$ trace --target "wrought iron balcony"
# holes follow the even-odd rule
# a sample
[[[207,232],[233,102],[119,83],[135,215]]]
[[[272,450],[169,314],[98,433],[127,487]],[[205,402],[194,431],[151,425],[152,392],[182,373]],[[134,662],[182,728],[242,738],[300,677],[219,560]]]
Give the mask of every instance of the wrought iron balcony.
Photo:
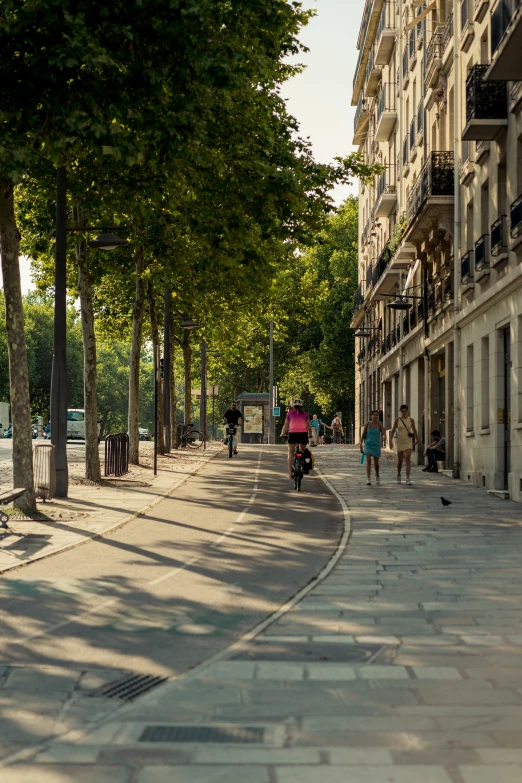
[[[403,166],[406,166],[408,164],[409,148],[409,135],[407,134],[404,139],[403,142]]]
[[[365,78],[366,83],[363,92],[366,97],[375,97],[382,74],[382,67],[375,62],[375,47],[372,48],[369,55]]]
[[[361,95],[356,110],[354,122],[354,136],[353,143],[359,145],[363,142],[367,134],[370,114],[369,109],[369,101]]]
[[[423,134],[424,126],[424,104],[422,99],[419,103],[417,111],[417,139]]]
[[[364,301],[363,284],[359,283],[358,287],[354,295],[353,309],[354,313],[358,311],[363,305]]]
[[[375,62],[380,65],[388,65],[395,44],[396,24],[396,9],[394,0],[383,2],[383,5],[376,34],[375,53]]]
[[[424,307],[423,302],[419,302],[417,306],[417,321],[420,322],[423,320],[424,316]]]
[[[368,291],[371,287],[373,283],[373,269],[374,265],[373,262],[368,265],[366,272],[366,289],[367,293]]]
[[[454,195],[454,152],[445,151],[431,153],[411,189],[407,204],[407,220],[410,224],[419,214],[428,201],[433,200],[437,205],[437,212],[440,213],[441,197],[446,197],[442,201],[447,201],[448,197],[452,199]]]
[[[515,239],[522,235],[522,194],[511,204],[510,211],[510,234],[512,239]]]
[[[410,329],[412,330],[416,327],[417,323],[417,312],[415,307],[413,307],[409,314],[409,321]]]
[[[477,241],[475,244],[475,270],[478,272],[490,267],[489,266],[489,234],[483,234]]]
[[[444,54],[445,50],[453,36],[453,11],[448,16],[444,25],[442,33],[442,54]]]
[[[465,284],[470,281],[470,278],[472,278],[473,266],[473,250],[470,250],[462,256],[461,261],[461,282]]]
[[[471,69],[466,82],[466,119],[467,123],[462,136],[463,140],[494,140],[501,129],[508,126],[508,115],[507,86],[505,82],[486,82],[484,78],[489,65],[477,64]]]
[[[382,252],[373,268],[372,281],[373,285],[376,285],[386,269],[387,264],[382,254]]]
[[[416,156],[416,117],[414,116],[410,122],[409,135],[409,149],[410,153],[409,156],[410,162],[414,160]]]
[[[501,215],[491,226],[490,236],[491,246],[490,252],[492,257],[496,258],[507,251],[507,215]]]
[[[431,38],[427,48],[426,55],[425,82],[426,87],[432,87],[437,80],[442,64],[442,57],[443,49],[442,45],[443,37],[443,30],[442,26],[438,26]]]
[[[405,86],[405,82],[409,80],[409,50],[406,46],[403,52],[402,65],[403,83],[403,87]]]
[[[375,213],[376,217],[388,217],[393,211],[396,205],[397,201],[396,170],[396,165],[392,164],[386,166],[384,171],[380,175],[378,180],[376,192]]]
[[[375,136],[377,142],[388,141],[395,126],[398,117],[396,103],[396,87],[395,83],[385,83],[383,86],[379,96],[377,110]]]
[[[487,79],[493,81],[522,80],[522,0],[499,0],[491,13],[491,65],[487,74]]]

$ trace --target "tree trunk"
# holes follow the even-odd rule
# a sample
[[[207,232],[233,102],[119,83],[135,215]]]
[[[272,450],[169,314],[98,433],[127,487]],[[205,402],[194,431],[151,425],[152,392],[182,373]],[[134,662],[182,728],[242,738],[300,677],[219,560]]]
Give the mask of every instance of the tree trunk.
[[[174,368],[174,347],[175,343],[174,338],[174,329],[176,324],[174,314],[171,310],[171,322],[170,326],[171,340],[170,370],[171,388],[171,414],[172,436],[172,448],[177,449],[179,445],[177,418],[177,397],[176,382]]]
[[[160,353],[160,340],[156,304],[153,283],[149,279],[148,286],[149,311],[153,349],[159,358]],[[158,420],[157,432],[158,440],[157,449],[159,454],[163,455],[165,453],[164,432],[163,398],[161,382],[155,379],[155,383],[158,384],[157,392]]]
[[[6,331],[9,359],[11,416],[13,427],[13,479],[14,487],[26,487],[26,493],[15,501],[15,505],[25,512],[36,511],[33,469],[33,458],[29,380],[19,264],[19,248],[20,236],[16,223],[14,211],[13,183],[4,178],[0,178],[0,231],[1,257],[6,317]]]
[[[190,330],[184,330],[183,335],[183,341],[182,345],[184,365],[184,423],[187,424],[191,422],[192,408],[192,402],[191,397],[192,393],[191,382],[191,362],[192,350],[190,344]]]
[[[85,478],[95,482],[101,481],[101,474],[99,454],[97,396],[97,362],[95,329],[93,303],[93,279],[88,267],[88,255],[87,244],[84,238],[78,237],[76,245],[76,257],[78,268],[78,287],[80,300],[84,366],[85,452]],[[83,222],[83,214],[79,207],[74,207],[73,214],[75,223],[79,227]]]
[[[143,272],[145,266],[143,248],[138,246],[135,256],[136,284],[133,311],[132,338],[130,360],[128,417],[129,449],[129,463],[139,465],[139,416],[140,394],[140,362],[142,342],[144,310],[145,304],[145,287],[143,279]]]

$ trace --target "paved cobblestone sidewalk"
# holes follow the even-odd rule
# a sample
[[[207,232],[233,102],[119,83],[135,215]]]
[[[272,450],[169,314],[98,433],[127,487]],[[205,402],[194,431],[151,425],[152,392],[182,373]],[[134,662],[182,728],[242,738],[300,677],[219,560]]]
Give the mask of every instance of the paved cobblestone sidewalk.
[[[209,443],[207,449],[175,451],[158,459],[158,475],[154,478],[152,467],[152,443],[140,443],[140,466],[131,466],[129,473],[119,479],[105,479],[99,486],[86,483],[81,477],[84,472],[82,464],[72,461],[70,467],[69,498],[38,503],[38,513],[35,520],[17,514],[11,517],[7,530],[0,530],[0,573],[77,545],[111,530],[123,524],[131,518],[150,509],[198,470],[224,448],[220,442]],[[10,488],[11,482],[3,487]]]
[[[330,575],[256,638],[212,665],[158,688],[90,733],[60,741],[0,772],[0,783],[73,783],[167,783],[317,783],[520,783],[522,779],[522,506],[490,496],[462,482],[412,471],[413,487],[395,486],[393,470],[387,469],[380,487],[366,487],[358,452],[351,448],[320,449],[317,461],[329,481],[349,506],[353,537]],[[185,742],[169,741],[168,732],[189,726],[196,734],[185,734]],[[203,727],[214,728],[213,742],[203,740]],[[454,502],[447,510],[441,506],[440,494]]]

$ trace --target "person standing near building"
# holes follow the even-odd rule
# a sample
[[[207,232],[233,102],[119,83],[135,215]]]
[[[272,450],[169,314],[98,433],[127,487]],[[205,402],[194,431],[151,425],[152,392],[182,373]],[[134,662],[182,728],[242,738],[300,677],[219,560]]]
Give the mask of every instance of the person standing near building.
[[[311,422],[312,432],[312,436],[311,445],[317,446],[319,443],[319,436],[320,428],[322,425],[322,421],[318,418],[317,414],[313,414]]]
[[[390,449],[392,449],[394,439],[396,440],[397,456],[397,483],[401,484],[401,472],[404,459],[406,462],[406,485],[411,485],[410,475],[411,469],[411,456],[412,450],[418,441],[418,437],[414,421],[409,415],[409,410],[407,405],[403,404],[400,408],[400,415],[394,422],[390,435]]]
[[[371,461],[373,456],[375,473],[375,484],[380,485],[379,459],[381,455],[381,446],[382,438],[385,437],[385,431],[382,422],[379,421],[379,410],[372,410],[370,421],[366,424],[361,435],[360,450],[365,456],[367,477],[367,485],[371,485]]]

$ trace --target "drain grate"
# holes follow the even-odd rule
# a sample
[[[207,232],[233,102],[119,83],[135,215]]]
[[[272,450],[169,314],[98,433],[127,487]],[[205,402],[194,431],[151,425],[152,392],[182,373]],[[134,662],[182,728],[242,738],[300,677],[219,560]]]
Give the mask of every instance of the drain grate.
[[[116,681],[104,685],[89,694],[90,697],[96,697],[115,698],[130,701],[166,681],[169,678],[149,675],[139,675],[137,674],[124,677]]]
[[[265,732],[264,727],[242,727],[232,726],[228,727],[196,726],[160,726],[147,726],[138,740],[142,742],[183,743],[237,743],[242,744],[263,743]]]

